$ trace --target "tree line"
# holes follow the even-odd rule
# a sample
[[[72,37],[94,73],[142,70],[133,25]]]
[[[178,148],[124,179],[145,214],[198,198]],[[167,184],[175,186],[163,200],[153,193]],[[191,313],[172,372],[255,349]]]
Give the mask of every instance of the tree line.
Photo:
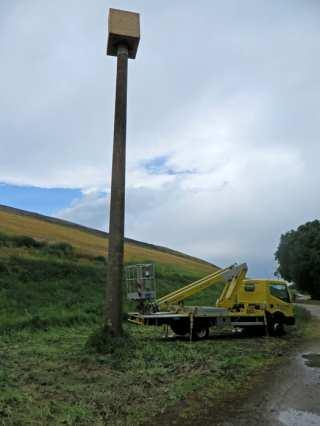
[[[278,263],[277,274],[286,280],[295,284],[298,290],[308,292],[313,299],[320,299],[320,220],[315,220],[299,226],[296,230],[292,230],[282,235],[276,252],[275,257]]]

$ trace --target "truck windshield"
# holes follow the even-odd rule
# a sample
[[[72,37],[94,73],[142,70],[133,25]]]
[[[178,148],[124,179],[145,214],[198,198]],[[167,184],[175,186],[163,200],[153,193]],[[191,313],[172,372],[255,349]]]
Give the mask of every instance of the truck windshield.
[[[290,299],[287,287],[285,284],[271,284],[270,287],[270,294],[288,303],[290,302]]]

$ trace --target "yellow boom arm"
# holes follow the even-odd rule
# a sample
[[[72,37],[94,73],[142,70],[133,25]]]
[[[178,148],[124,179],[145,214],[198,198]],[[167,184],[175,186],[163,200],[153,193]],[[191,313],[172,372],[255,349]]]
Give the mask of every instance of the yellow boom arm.
[[[238,281],[237,277],[241,277],[242,280],[247,270],[247,265],[244,263],[239,265],[235,264],[221,270],[219,270],[178,290],[172,292],[158,299],[156,302],[160,310],[166,306],[178,303],[189,297],[194,295],[211,286],[220,283],[237,283]],[[230,290],[230,286],[228,286]]]

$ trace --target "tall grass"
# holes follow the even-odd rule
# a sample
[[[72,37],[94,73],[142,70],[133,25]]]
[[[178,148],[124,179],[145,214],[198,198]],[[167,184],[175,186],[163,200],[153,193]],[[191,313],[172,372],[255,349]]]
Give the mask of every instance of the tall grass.
[[[0,254],[5,247],[6,256],[0,256],[0,332],[6,333],[26,328],[34,329],[45,329],[52,326],[101,323],[102,318],[106,284],[107,271],[105,258],[101,257],[94,258],[79,254],[70,244],[39,241],[29,237],[8,236],[0,234]],[[187,272],[175,266],[156,264],[158,297],[199,278],[199,272]],[[136,308],[126,300],[126,285],[123,282],[124,312]],[[189,302],[207,303],[207,292]],[[211,290],[210,297],[214,304],[217,290]]]

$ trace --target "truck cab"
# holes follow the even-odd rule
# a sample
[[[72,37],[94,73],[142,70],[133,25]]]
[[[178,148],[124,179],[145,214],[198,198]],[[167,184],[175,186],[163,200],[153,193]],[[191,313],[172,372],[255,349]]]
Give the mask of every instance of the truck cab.
[[[237,297],[237,306],[240,307],[240,311],[255,314],[260,313],[266,316],[267,321],[270,326],[270,332],[281,331],[284,324],[289,325],[294,325],[294,316],[293,305],[291,301],[289,290],[286,282],[278,280],[256,279],[244,279],[238,288]]]
[[[271,314],[275,314],[277,312],[281,313],[287,317],[293,317],[293,307],[287,285],[284,281],[276,280],[254,279],[247,279],[239,286],[238,297],[239,303],[249,304],[259,304],[263,305],[264,309]]]

